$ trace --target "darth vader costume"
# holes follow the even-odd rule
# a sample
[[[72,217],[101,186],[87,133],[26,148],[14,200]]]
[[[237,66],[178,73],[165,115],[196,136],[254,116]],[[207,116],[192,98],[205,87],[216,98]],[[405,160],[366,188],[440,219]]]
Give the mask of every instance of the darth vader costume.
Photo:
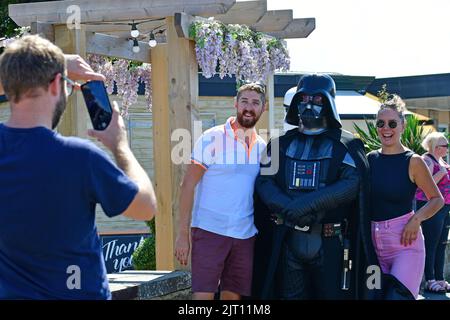
[[[370,286],[367,265],[378,266],[377,259],[371,242],[368,196],[368,166],[362,142],[347,131],[343,130],[335,104],[335,83],[330,76],[323,74],[304,75],[300,80],[287,112],[285,121],[289,124],[300,126],[273,140],[267,146],[266,158],[261,163],[261,173],[255,182],[255,224],[259,231],[255,246],[253,297],[264,299],[380,299],[407,296],[401,283],[389,276],[382,275],[378,285]],[[273,171],[275,163],[278,167]]]

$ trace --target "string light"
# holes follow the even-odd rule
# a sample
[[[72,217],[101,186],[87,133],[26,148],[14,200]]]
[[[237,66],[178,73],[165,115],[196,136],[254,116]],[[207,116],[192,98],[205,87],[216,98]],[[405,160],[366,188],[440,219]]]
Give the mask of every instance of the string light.
[[[133,46],[132,51],[135,53],[139,53],[140,51],[140,49],[138,41],[135,37],[133,40]]]
[[[149,46],[153,48],[154,47],[157,45],[157,40],[156,42],[155,36],[153,32],[153,30],[150,34]]]
[[[132,49],[134,53],[140,52],[139,44],[137,38],[140,37],[141,33],[138,29],[137,26],[140,24],[157,21],[164,21],[166,18],[158,18],[156,19],[150,19],[136,22],[134,19],[131,23],[104,22],[92,23],[85,24],[88,25],[126,25],[131,26],[130,34],[131,38],[128,39],[133,41],[133,45]],[[148,45],[153,49],[158,43],[156,39],[156,35],[164,33],[166,29],[159,29],[165,25],[164,23],[150,31]],[[159,30],[156,33],[155,30]],[[2,44],[1,42],[0,40],[0,44]],[[149,31],[145,32],[146,33]]]
[[[136,38],[138,37],[140,33],[138,29],[137,28],[137,24],[133,22],[131,25],[132,26],[130,34],[131,34],[131,37]]]
[[[149,41],[148,43],[151,48],[155,47],[156,46],[158,42],[156,41],[156,37],[154,37],[158,34],[163,34],[165,31],[165,29],[161,29],[155,32],[154,32],[155,30],[160,28],[164,26],[165,25],[162,25],[157,27],[152,30],[151,31],[149,37]]]

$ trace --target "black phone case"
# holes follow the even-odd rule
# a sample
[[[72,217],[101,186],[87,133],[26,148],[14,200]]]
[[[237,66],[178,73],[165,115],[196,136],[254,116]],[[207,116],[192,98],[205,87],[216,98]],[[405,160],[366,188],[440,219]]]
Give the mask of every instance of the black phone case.
[[[82,85],[81,88],[88,112],[94,129],[97,130],[105,130],[108,126],[111,121],[112,117],[112,109],[107,93],[106,89],[102,81],[95,81],[102,83],[100,84],[95,83],[92,81]],[[106,110],[99,105],[99,99],[103,100],[105,107],[110,110]],[[91,89],[95,87],[95,90]],[[98,95],[102,95],[101,97]]]

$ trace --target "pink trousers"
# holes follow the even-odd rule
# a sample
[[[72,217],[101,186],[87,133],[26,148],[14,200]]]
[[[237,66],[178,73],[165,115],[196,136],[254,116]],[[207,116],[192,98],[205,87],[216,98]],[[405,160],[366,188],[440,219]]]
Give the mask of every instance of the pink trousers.
[[[424,270],[425,260],[425,251],[423,234],[420,228],[417,239],[411,245],[405,246],[400,243],[402,233],[405,226],[415,212],[411,212],[402,216],[392,219],[384,221],[372,221],[371,227],[372,239],[374,246],[382,271],[394,276],[408,288],[415,297],[417,299]]]

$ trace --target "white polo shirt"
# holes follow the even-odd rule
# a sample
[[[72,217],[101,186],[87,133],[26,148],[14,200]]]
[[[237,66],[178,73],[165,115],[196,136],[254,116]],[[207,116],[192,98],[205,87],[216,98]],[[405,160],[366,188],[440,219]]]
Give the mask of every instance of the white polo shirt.
[[[260,157],[267,144],[254,130],[252,142],[249,147],[242,141],[237,138],[230,123],[235,119],[231,117],[222,125],[214,127],[204,132],[195,144],[191,158],[193,162],[207,169],[196,188],[192,216],[192,227],[197,227],[218,234],[240,239],[248,239],[257,233],[253,217],[253,197],[255,180],[260,170]]]

